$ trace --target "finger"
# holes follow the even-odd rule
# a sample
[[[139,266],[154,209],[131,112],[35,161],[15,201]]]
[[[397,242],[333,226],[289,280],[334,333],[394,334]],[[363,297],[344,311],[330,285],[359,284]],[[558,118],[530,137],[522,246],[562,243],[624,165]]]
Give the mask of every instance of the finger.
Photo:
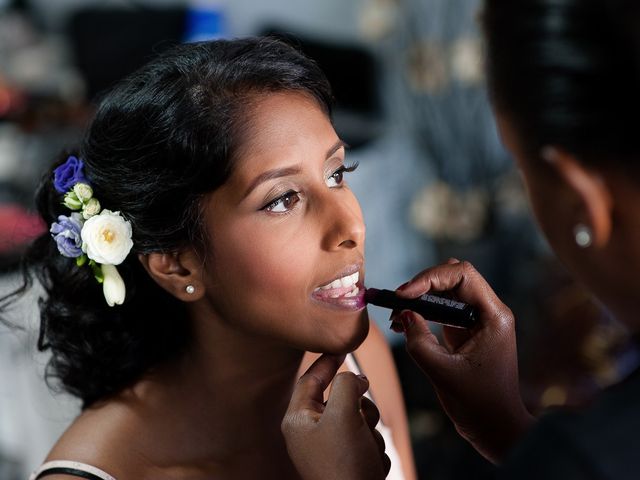
[[[361,397],[361,401],[360,408],[363,416],[366,422],[370,429],[374,430],[380,419],[380,415],[379,411],[377,407],[369,398],[365,397]]]
[[[338,369],[344,361],[344,356],[336,356],[325,354],[317,359],[299,380],[294,389],[292,397],[289,406],[289,410],[293,411],[305,409],[321,410],[324,392],[335,376]]]
[[[382,459],[384,468],[385,476],[386,477],[390,471],[391,467],[391,461],[388,455],[384,454]]]
[[[443,342],[449,352],[453,353],[458,351],[473,335],[469,330],[445,326],[443,326],[443,336]]]
[[[406,347],[409,354],[422,370],[428,375],[440,370],[447,368],[451,360],[451,354],[439,341],[437,337],[432,333],[426,321],[419,314],[409,311],[404,311],[400,317],[404,327],[406,339]]]
[[[390,330],[391,330],[396,333],[402,333],[404,330],[400,321],[398,319],[397,321],[393,321],[391,325],[390,326]]]
[[[455,290],[465,279],[465,273],[469,273],[473,267],[467,262],[460,262],[456,263],[447,263],[434,266],[426,269],[416,275],[398,294],[405,297],[416,297],[430,291],[448,291]],[[469,271],[464,271],[468,268],[466,265],[470,267]]]
[[[456,264],[461,263],[459,262],[461,261],[456,258],[452,257],[448,259],[446,263],[449,264]]]
[[[372,432],[375,441],[378,448],[378,450],[381,456],[384,456],[386,448],[386,445],[384,439],[382,435],[378,430],[374,429],[373,428]]]
[[[503,308],[503,305],[486,281],[469,262],[458,262],[460,263],[444,264],[429,268],[420,273],[402,290],[397,292],[398,295],[407,298],[414,298],[430,291],[455,291],[456,296],[460,301],[468,303],[487,312],[493,313],[497,310]]]
[[[333,381],[331,391],[324,410],[323,419],[327,418],[331,422],[346,422],[352,425],[364,421],[360,412],[360,397],[365,393],[369,386],[368,380],[363,376],[357,376],[350,372],[342,372],[336,376]]]

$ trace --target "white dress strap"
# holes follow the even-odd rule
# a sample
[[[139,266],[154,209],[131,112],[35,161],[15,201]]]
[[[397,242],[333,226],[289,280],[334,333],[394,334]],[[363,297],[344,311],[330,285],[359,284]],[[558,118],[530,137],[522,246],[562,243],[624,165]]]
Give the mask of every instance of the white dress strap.
[[[346,355],[345,359],[345,363],[349,371],[350,371],[357,375],[362,374],[362,373],[352,353],[350,353]]]
[[[96,478],[102,480],[116,480],[115,478],[97,467],[79,462],[62,460],[45,462],[40,468],[31,474],[28,480],[36,480],[41,475],[51,471],[50,474],[57,473],[69,474],[73,475],[73,471],[85,473],[94,476],[92,477],[88,476],[85,478]]]
[[[346,355],[344,363],[349,371],[357,375],[361,375],[362,372],[353,354],[350,353]],[[363,395],[373,401],[373,399],[369,391],[368,391]]]

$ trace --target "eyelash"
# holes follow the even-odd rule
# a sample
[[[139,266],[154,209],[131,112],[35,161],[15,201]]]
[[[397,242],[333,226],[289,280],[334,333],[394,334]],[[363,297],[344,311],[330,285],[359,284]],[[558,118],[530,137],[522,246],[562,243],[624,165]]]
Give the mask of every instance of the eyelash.
[[[345,173],[349,173],[353,172],[357,169],[359,165],[359,161],[356,161],[348,165],[343,165],[331,174],[330,178],[338,174],[342,175]],[[338,185],[342,185],[342,181],[338,184]]]
[[[260,209],[262,211],[272,211],[274,207],[284,200],[288,197],[291,197],[295,195],[299,195],[300,191],[290,190],[284,194],[275,199]],[[280,214],[288,213],[290,211],[288,210],[284,212],[273,212]]]
[[[301,193],[298,191],[290,190],[285,193],[267,204],[260,209],[262,211],[272,211],[274,207],[289,197],[297,196]],[[349,165],[344,165],[339,168],[332,173],[328,178],[329,179],[337,175],[343,176],[345,172],[346,173],[350,173],[356,170],[359,166],[359,162],[355,161]],[[273,212],[280,214],[287,214],[292,210],[290,209],[282,212]],[[342,177],[341,182],[337,184],[337,187],[329,187],[332,188],[336,188],[341,186],[344,180]],[[299,198],[294,204],[299,201]]]

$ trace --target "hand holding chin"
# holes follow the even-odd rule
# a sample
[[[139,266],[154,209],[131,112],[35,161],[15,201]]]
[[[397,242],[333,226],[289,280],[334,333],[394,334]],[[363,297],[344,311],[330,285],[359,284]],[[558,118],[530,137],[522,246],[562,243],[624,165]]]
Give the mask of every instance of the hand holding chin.
[[[343,361],[343,356],[322,355],[300,379],[295,387],[291,401],[282,423],[282,430],[290,457],[302,478],[306,480],[383,480],[390,469],[390,462],[384,451],[384,441],[375,428],[380,416],[373,402],[363,396],[369,385],[367,379],[349,372],[335,374]],[[324,402],[323,393],[333,380],[328,400]]]

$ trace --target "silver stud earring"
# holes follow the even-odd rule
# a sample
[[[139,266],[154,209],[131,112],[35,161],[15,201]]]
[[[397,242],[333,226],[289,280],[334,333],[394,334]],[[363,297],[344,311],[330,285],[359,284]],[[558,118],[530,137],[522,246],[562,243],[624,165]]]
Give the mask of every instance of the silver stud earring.
[[[592,238],[593,234],[590,228],[586,225],[582,224],[575,225],[573,232],[575,237],[575,241],[578,246],[582,248],[586,248],[591,247],[593,239]]]
[[[190,284],[185,287],[185,289],[186,293],[191,294],[193,294],[195,291],[195,287],[192,285]]]

